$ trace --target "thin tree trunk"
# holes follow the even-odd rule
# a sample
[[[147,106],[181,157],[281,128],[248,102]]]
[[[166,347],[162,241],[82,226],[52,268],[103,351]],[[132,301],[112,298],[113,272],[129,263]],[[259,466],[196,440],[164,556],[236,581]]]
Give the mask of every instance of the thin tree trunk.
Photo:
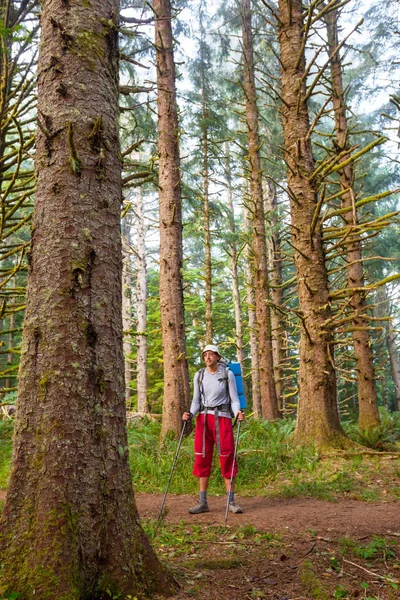
[[[271,232],[268,242],[269,271],[271,290],[271,296],[273,304],[271,311],[271,325],[272,347],[274,370],[274,379],[279,410],[284,409],[284,392],[282,374],[282,362],[284,357],[283,342],[284,333],[282,312],[275,308],[282,305],[282,268],[280,252],[280,236],[278,231],[277,206],[276,192],[274,184],[269,180],[267,184],[266,205],[268,210]]]
[[[125,382],[125,399],[127,408],[130,408],[131,396],[131,390],[130,383],[132,379],[131,359],[130,356],[132,352],[131,334],[130,331],[132,327],[132,280],[130,264],[130,258],[131,252],[130,247],[131,243],[129,225],[129,214],[126,214],[123,220],[122,227],[122,241],[123,261],[122,284],[122,314],[123,336],[123,343]]]
[[[260,155],[259,151],[260,145],[258,129],[258,112],[256,98],[253,51],[253,40],[251,24],[250,0],[242,0],[242,27],[244,74],[244,89],[246,97],[246,121],[248,129],[250,186],[253,233],[253,255],[258,347],[258,359],[262,413],[263,418],[272,420],[280,417],[274,382],[271,330],[271,321],[269,305],[269,291],[264,209]]]
[[[203,203],[204,225],[205,261],[205,273],[204,277],[205,285],[205,308],[206,344],[211,344],[213,340],[212,305],[212,270],[210,217],[209,194],[208,143],[208,128],[207,121],[208,117],[207,98],[205,75],[204,39],[204,30],[202,24],[202,18],[200,14],[201,33],[200,52],[201,86],[202,110],[202,133],[203,137],[202,141],[203,151]]]
[[[43,0],[41,15],[42,34],[38,73],[38,108],[43,127],[37,131],[36,167],[37,185],[18,403],[10,483],[0,529],[1,591],[19,592],[21,600],[106,597],[109,589],[117,597],[172,592],[171,578],[157,560],[138,520],[129,467],[124,391],[121,304],[122,254],[121,250],[120,205],[122,192],[117,121],[118,111],[118,2],[113,0],[93,0],[89,3],[66,3],[61,0]]]
[[[333,335],[329,321],[330,317],[328,281],[322,242],[322,226],[319,217],[314,228],[313,221],[318,201],[316,185],[312,177],[314,166],[311,144],[308,134],[310,125],[306,97],[303,16],[303,6],[301,0],[279,0],[279,30],[280,56],[282,67],[282,104],[284,135],[292,227],[292,243],[294,251],[300,309],[299,314],[301,323],[298,418],[296,432],[297,440],[306,443],[314,442],[318,446],[342,446],[348,443],[339,421],[336,392],[336,376],[333,360]]]
[[[393,378],[395,386],[396,402],[396,410],[400,412],[400,364],[399,355],[396,342],[396,334],[392,322],[388,322],[387,327],[386,340],[389,354],[392,373]]]
[[[234,209],[232,189],[232,181],[229,144],[226,141],[225,148],[225,171],[227,184],[228,206],[228,217],[229,229],[231,236],[231,241],[229,244],[229,251],[231,268],[232,282],[232,290],[235,320],[235,327],[236,349],[237,360],[240,364],[243,375],[244,373],[244,358],[242,316],[237,259],[236,231]],[[245,391],[245,396],[248,397],[248,389],[247,380],[243,379]]]
[[[342,197],[342,207],[348,209],[343,215],[349,234],[345,240],[348,284],[350,289],[355,289],[350,299],[350,307],[354,314],[352,333],[356,366],[356,373],[358,390],[359,428],[364,429],[376,426],[380,423],[372,350],[366,315],[368,308],[365,295],[361,290],[365,285],[363,267],[361,241],[358,232],[351,233],[358,226],[355,205],[354,178],[353,162],[351,162],[339,172],[341,190],[348,190]],[[331,11],[325,18],[330,59],[332,98],[335,119],[336,147],[337,153],[341,153],[341,161],[345,161],[350,155],[350,147],[345,100],[342,77],[341,59],[338,50],[337,11]],[[343,154],[348,149],[349,154]]]
[[[396,342],[396,331],[394,330],[392,320],[388,320],[385,324],[386,334],[386,342],[389,355],[392,374],[395,390],[395,397],[394,410],[400,410],[400,363],[398,350]],[[377,289],[377,303],[376,312],[379,318],[386,317],[387,319],[390,314],[390,305],[386,287],[383,286]]]
[[[176,104],[175,70],[171,21],[171,6],[169,0],[154,0],[153,5],[156,16],[155,33],[156,59],[157,64],[158,114],[159,191],[160,217],[160,299],[162,338],[164,365],[164,393],[162,431],[162,438],[170,431],[178,435],[182,427],[181,417],[184,411],[188,410],[190,401],[190,390],[186,348],[182,277],[182,221],[180,161],[178,135],[179,131]]]
[[[14,335],[13,330],[15,326],[15,315],[12,311],[9,317],[9,325],[8,344],[7,365],[10,369],[13,363],[13,352],[12,352],[14,344]],[[7,378],[5,386],[7,388],[12,388],[12,378]],[[12,310],[12,307],[9,308]]]
[[[136,208],[137,224],[136,266],[137,276],[136,284],[137,320],[137,409],[139,413],[149,413],[149,408],[147,394],[147,338],[146,334],[147,324],[147,280],[146,276],[147,272],[145,240],[145,232],[144,211],[142,193],[141,187],[137,187],[137,194]]]
[[[246,291],[247,299],[248,321],[250,340],[251,373],[252,391],[252,408],[256,419],[262,419],[262,410],[260,388],[260,377],[258,343],[256,316],[255,308],[256,303],[254,279],[254,275],[252,266],[253,262],[253,252],[250,241],[252,237],[252,221],[249,209],[245,207],[245,227],[249,241],[246,247]]]

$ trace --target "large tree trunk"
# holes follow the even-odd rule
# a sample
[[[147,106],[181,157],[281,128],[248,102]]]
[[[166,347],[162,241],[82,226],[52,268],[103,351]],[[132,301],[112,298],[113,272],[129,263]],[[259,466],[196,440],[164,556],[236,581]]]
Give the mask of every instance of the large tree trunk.
[[[284,390],[282,372],[282,367],[284,356],[283,344],[284,334],[283,317],[282,312],[278,309],[282,304],[282,267],[279,228],[277,212],[277,200],[275,186],[269,179],[267,185],[266,204],[271,231],[268,243],[269,276],[270,278],[272,306],[271,315],[271,329],[274,372],[274,379],[278,404],[280,411],[284,410]]]
[[[137,409],[139,413],[149,413],[149,408],[147,394],[147,337],[146,333],[147,325],[147,267],[146,262],[145,231],[144,212],[142,192],[141,187],[137,187],[137,194],[136,208],[137,226],[136,265],[137,280],[136,278],[137,344]]]
[[[246,97],[246,121],[248,129],[250,189],[253,232],[253,257],[258,345],[258,356],[262,414],[263,418],[272,420],[280,417],[273,375],[273,363],[269,298],[268,267],[265,228],[265,221],[260,154],[260,143],[258,129],[258,114],[254,70],[253,47],[253,40],[251,24],[250,0],[242,0],[242,29],[244,72],[244,89]]]
[[[336,376],[333,360],[333,336],[329,322],[330,316],[328,283],[322,241],[322,226],[319,217],[314,228],[313,221],[317,205],[317,189],[313,178],[314,164],[310,139],[308,135],[310,125],[306,97],[303,16],[302,0],[279,0],[279,35],[282,76],[283,121],[292,227],[292,239],[297,277],[301,324],[298,415],[296,434],[298,440],[305,443],[315,442],[317,446],[342,446],[348,442],[340,425],[337,406],[336,389]]]
[[[121,176],[117,122],[118,100],[118,1],[94,0],[90,3],[66,3],[61,0],[43,0],[41,16],[42,34],[38,75],[38,109],[42,127],[37,133],[37,190],[32,238],[29,280],[11,478],[1,524],[0,551],[2,558],[1,585],[10,591],[19,592],[21,600],[107,598],[109,589],[117,597],[129,594],[140,597],[157,591],[172,592],[171,578],[157,560],[140,525],[135,504],[128,461],[122,342],[121,296],[122,259],[120,226]]]
[[[353,339],[356,368],[359,416],[358,423],[361,430],[376,426],[380,423],[372,350],[368,328],[369,323],[366,313],[368,307],[364,293],[360,291],[364,288],[364,278],[361,241],[357,231],[351,232],[358,226],[355,205],[354,176],[353,162],[349,162],[339,173],[341,190],[348,190],[342,197],[342,207],[347,209],[343,216],[348,234],[345,242],[346,250],[347,278],[349,289],[354,289],[350,302],[350,308],[354,314],[352,335]],[[337,11],[331,11],[325,18],[330,59],[332,98],[335,119],[336,147],[337,153],[341,155],[341,161],[348,159],[350,155],[350,145],[345,100],[342,77],[341,59],[338,50]],[[343,154],[347,149],[349,154]]]
[[[182,278],[182,218],[180,174],[180,164],[178,134],[179,130],[176,105],[175,68],[173,53],[173,42],[171,22],[171,8],[169,0],[153,0],[153,5],[156,16],[155,38],[157,71],[158,103],[158,141],[159,163],[160,237],[160,299],[162,338],[164,365],[164,393],[162,431],[163,438],[169,430],[179,434],[182,426],[181,414],[189,408],[190,398],[189,375],[186,354],[186,346]]]

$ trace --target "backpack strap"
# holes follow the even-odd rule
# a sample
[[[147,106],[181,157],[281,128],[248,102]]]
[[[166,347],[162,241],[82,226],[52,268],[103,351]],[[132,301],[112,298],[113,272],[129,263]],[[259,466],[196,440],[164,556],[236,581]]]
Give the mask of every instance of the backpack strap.
[[[227,400],[228,398],[228,403],[222,406],[227,407],[228,405],[230,416],[231,414],[231,418],[234,418],[234,414],[231,405],[231,398],[229,388],[228,365],[223,365],[224,369],[224,376],[220,378],[219,377],[219,381],[225,381]]]
[[[198,371],[198,381],[200,396],[200,412],[203,412],[205,408],[204,401],[205,403],[205,398],[203,382],[204,378],[205,368],[203,368]]]

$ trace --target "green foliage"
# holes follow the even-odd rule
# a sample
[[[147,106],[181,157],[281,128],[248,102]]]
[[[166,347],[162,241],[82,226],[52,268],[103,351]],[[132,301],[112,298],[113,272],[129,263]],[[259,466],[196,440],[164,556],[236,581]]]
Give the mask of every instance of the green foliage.
[[[387,540],[384,538],[378,536],[374,536],[372,541],[366,545],[361,545],[354,548],[354,552],[358,557],[363,558],[367,560],[382,559],[386,561],[390,559],[396,558],[396,555],[394,549],[396,546],[396,542],[392,540]]]
[[[333,598],[339,600],[344,599],[349,597],[350,593],[341,585],[340,585],[336,587],[333,593]]]
[[[356,424],[348,422],[343,423],[344,428],[349,437],[363,446],[377,450],[395,450],[400,448],[400,412],[390,413],[385,408],[380,407],[381,424],[376,427],[372,427],[365,430],[360,430]]]

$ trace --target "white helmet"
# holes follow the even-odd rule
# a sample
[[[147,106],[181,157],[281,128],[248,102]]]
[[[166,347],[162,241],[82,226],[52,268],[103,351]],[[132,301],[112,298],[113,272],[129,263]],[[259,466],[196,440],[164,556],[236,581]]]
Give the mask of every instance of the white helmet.
[[[221,357],[221,355],[217,346],[215,345],[209,344],[211,345],[206,345],[202,352],[202,357],[204,353],[208,351],[214,352],[216,354],[220,357]]]

